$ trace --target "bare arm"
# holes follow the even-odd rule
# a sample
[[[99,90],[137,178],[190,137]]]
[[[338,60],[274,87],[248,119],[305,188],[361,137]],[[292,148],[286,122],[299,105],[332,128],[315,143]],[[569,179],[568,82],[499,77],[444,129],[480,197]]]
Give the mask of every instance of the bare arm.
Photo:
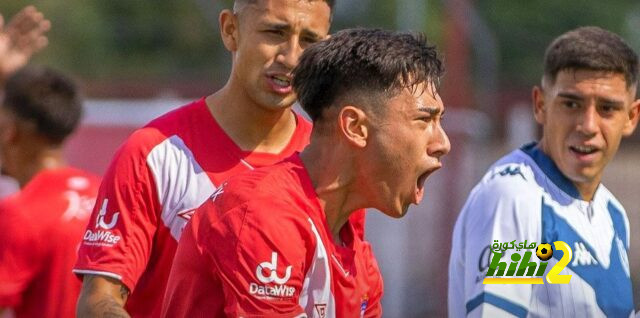
[[[128,313],[123,309],[130,291],[119,281],[115,279],[103,276],[93,275],[85,275],[83,279],[83,284],[77,306],[77,317],[81,318],[106,317],[111,318],[130,317]]]

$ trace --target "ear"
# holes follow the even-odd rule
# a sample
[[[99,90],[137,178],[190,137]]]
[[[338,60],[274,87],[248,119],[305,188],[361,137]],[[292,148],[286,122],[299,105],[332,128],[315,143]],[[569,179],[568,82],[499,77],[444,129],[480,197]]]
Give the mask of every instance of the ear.
[[[9,122],[5,123],[4,129],[2,131],[0,135],[0,139],[2,144],[5,145],[15,144],[16,142],[19,138],[19,132],[17,124],[14,120]]]
[[[338,118],[340,131],[349,143],[357,147],[362,148],[367,145],[368,131],[366,123],[367,121],[367,117],[363,110],[353,106],[344,106],[340,111]]]
[[[238,17],[231,10],[225,9],[220,13],[219,18],[219,22],[220,32],[223,43],[227,50],[231,52],[235,52],[238,47]]]
[[[534,86],[532,90],[532,98],[533,110],[535,119],[539,124],[544,125],[546,116],[545,101],[544,92],[540,86]]]
[[[626,137],[631,135],[634,131],[637,126],[639,118],[640,108],[640,99],[638,99],[633,102],[632,103],[630,108],[628,112],[628,117],[629,115],[628,121],[625,123],[622,134]]]

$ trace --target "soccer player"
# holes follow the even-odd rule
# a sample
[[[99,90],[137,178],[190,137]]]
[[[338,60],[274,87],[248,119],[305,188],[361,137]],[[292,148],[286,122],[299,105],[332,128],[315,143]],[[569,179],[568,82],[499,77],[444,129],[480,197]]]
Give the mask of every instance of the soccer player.
[[[581,27],[566,33],[555,39],[546,50],[541,85],[534,87],[532,92],[534,117],[542,127],[542,139],[512,152],[496,162],[472,191],[455,225],[449,269],[449,314],[453,317],[543,316],[550,317],[627,317],[634,312],[628,257],[630,231],[625,210],[601,182],[604,168],[617,152],[622,137],[630,136],[637,125],[640,101],[636,99],[638,68],[638,55],[617,35],[597,27]],[[572,276],[569,284],[516,285],[484,285],[483,281],[490,259],[489,246],[494,240],[543,243],[566,242],[573,251],[573,258],[561,273]],[[556,251],[548,262],[547,273],[565,253]],[[505,262],[510,263],[513,249],[501,256]]]
[[[78,304],[78,316],[127,315],[142,317],[157,317],[160,313],[165,286],[182,229],[195,210],[230,176],[259,167],[271,165],[303,149],[308,143],[311,124],[290,109],[296,98],[291,86],[291,72],[304,48],[328,36],[333,0],[235,0],[234,10],[222,10],[219,19],[222,40],[232,57],[232,70],[226,85],[217,92],[158,118],[133,134],[118,151],[104,178],[88,229],[91,233],[82,243],[74,272],[83,276],[83,289]]]
[[[73,317],[81,285],[71,272],[76,258],[77,249],[93,207],[99,186],[99,178],[86,172],[65,165],[62,148],[65,140],[74,130],[80,121],[82,110],[81,100],[73,82],[58,72],[44,67],[26,66],[18,71],[8,79],[0,112],[0,154],[2,162],[2,173],[14,178],[20,183],[20,191],[0,201],[0,308],[13,308],[17,317]]]
[[[32,55],[47,45],[48,41],[45,34],[50,28],[50,23],[34,6],[27,6],[14,16],[5,27],[2,15],[0,15],[0,94],[2,91],[7,78],[17,70],[27,64]],[[18,187],[15,181],[5,176],[0,176],[0,199],[18,190]]]
[[[314,45],[305,51],[295,72],[293,84],[302,106],[314,120],[311,143],[305,150],[276,165],[248,172],[230,179],[201,206],[188,225],[180,241],[170,276],[163,309],[163,317],[379,317],[381,313],[382,279],[369,245],[356,234],[349,218],[353,210],[373,207],[392,217],[402,217],[410,204],[417,204],[423,198],[423,184],[429,174],[441,167],[440,158],[450,150],[449,141],[439,122],[444,108],[436,87],[444,68],[433,47],[428,45],[423,36],[379,30],[353,29],[338,32],[329,39]]]

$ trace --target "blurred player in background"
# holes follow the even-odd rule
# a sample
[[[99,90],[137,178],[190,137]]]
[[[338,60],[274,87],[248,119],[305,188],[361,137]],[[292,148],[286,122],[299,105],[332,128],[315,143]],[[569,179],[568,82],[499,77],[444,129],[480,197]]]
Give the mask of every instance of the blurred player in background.
[[[330,39],[312,46],[303,54],[299,65],[294,71],[294,85],[302,106],[312,118],[314,125],[310,145],[303,151],[278,164],[242,174],[230,179],[197,211],[180,241],[170,277],[162,317],[381,317],[382,279],[369,244],[361,240],[349,218],[354,210],[373,207],[394,218],[404,217],[409,205],[421,202],[426,177],[441,166],[440,158],[450,150],[449,141],[439,122],[445,108],[437,92],[437,84],[443,72],[443,66],[435,51],[422,36],[380,30],[354,29],[337,32]]]
[[[32,55],[47,45],[47,39],[44,34],[50,29],[50,22],[44,18],[43,14],[32,6],[27,6],[19,12],[5,25],[2,15],[0,15],[0,93],[1,93],[7,78],[17,70],[27,64]],[[4,176],[0,176],[0,199],[18,190],[18,184],[12,179]]]
[[[78,169],[66,166],[63,157],[63,146],[65,139],[76,129],[82,114],[82,104],[74,83],[67,77],[53,70],[43,67],[25,66],[7,80],[0,110],[0,154],[2,161],[2,173],[15,178],[19,183],[22,190],[0,201],[0,307],[13,308],[17,317],[73,317],[77,298],[81,285],[71,272],[77,255],[77,249],[89,218],[98,190],[99,178]]]
[[[88,230],[93,235],[85,236],[74,271],[83,277],[83,289],[78,304],[78,316],[85,317],[109,315],[118,316],[157,317],[160,313],[164,291],[177,244],[183,228],[195,210],[230,176],[259,167],[271,165],[303,149],[309,141],[311,124],[290,109],[296,98],[291,86],[291,72],[306,47],[328,36],[333,0],[235,0],[233,11],[225,10],[220,13],[219,22],[222,40],[232,57],[232,69],[227,84],[217,92],[160,117],[134,133],[117,152],[104,179]]]
[[[596,27],[582,27],[566,33],[554,40],[546,50],[541,85],[534,87],[532,92],[535,119],[542,127],[542,137],[538,142],[525,145],[496,162],[471,193],[455,225],[449,269],[449,314],[453,317],[495,317],[510,314],[517,316],[576,317],[627,317],[633,313],[633,298],[627,254],[630,240],[628,220],[624,209],[611,193],[600,183],[604,168],[617,152],[621,138],[631,135],[637,125],[640,101],[636,99],[638,68],[638,55],[617,35]],[[573,259],[561,274],[573,275],[569,284],[517,285],[482,285],[489,262],[489,245],[493,240],[542,243],[565,242],[573,249]],[[556,263],[563,253],[554,253],[547,271]],[[511,251],[502,256],[509,263]]]

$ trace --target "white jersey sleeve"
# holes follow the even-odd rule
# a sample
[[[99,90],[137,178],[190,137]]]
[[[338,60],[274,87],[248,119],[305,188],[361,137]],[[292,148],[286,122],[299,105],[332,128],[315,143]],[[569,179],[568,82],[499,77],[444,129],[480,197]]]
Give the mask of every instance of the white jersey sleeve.
[[[515,240],[516,244],[525,241],[538,243],[541,236],[540,219],[541,194],[531,186],[534,176],[529,167],[515,163],[493,166],[471,193],[458,218],[454,229],[449,268],[449,283],[448,306],[450,317],[502,317],[511,315],[519,317],[527,316],[533,285],[488,285],[483,284],[492,254],[489,246],[496,240],[501,243]],[[508,250],[501,259],[509,264],[514,250]]]

